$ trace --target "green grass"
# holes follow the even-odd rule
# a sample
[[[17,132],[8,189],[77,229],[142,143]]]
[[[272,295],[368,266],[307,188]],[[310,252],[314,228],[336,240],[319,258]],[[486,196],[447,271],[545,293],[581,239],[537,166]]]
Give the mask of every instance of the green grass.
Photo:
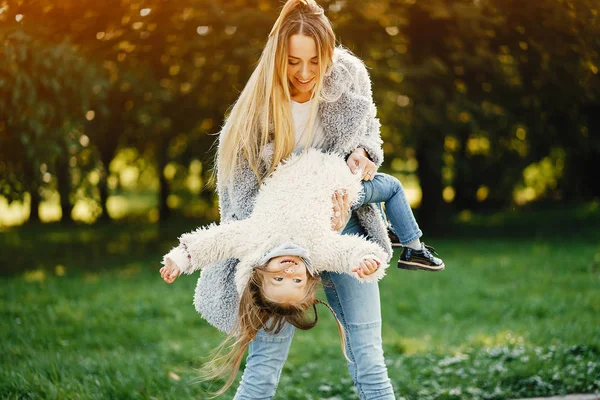
[[[427,238],[444,257],[448,270],[439,274],[391,269],[381,284],[384,344],[389,372],[398,396],[408,399],[496,399],[600,391],[600,219],[597,204],[575,208],[471,218],[452,227],[446,237]],[[59,398],[204,399],[208,385],[195,383],[196,370],[210,351],[224,337],[198,317],[191,304],[196,278],[184,276],[171,285],[165,285],[158,276],[159,258],[175,241],[176,236],[199,222],[180,220],[165,225],[127,224],[63,227],[57,224],[15,228],[0,233],[3,277],[0,288],[0,398]],[[345,367],[332,317],[322,308],[322,322],[310,332],[297,332],[280,383],[276,399],[358,399]],[[233,398],[233,388],[222,398]]]

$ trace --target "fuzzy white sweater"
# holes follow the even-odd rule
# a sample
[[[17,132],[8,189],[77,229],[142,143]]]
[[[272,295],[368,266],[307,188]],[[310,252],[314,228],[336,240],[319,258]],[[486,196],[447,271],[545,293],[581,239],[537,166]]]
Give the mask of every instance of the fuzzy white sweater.
[[[294,155],[283,161],[259,189],[251,215],[247,219],[202,227],[180,237],[180,246],[173,248],[164,258],[171,258],[186,275],[217,262],[234,258],[239,260],[234,277],[237,291],[240,295],[247,285],[253,269],[259,265],[261,259],[273,249],[283,244],[291,243],[304,248],[308,251],[314,274],[323,271],[346,273],[366,282],[378,281],[386,274],[388,254],[377,244],[357,235],[342,235],[330,227],[333,214],[332,197],[335,191],[346,191],[351,204],[356,202],[361,189],[360,174],[352,174],[340,155],[333,153],[324,153],[315,149],[309,149],[304,154]],[[377,271],[361,279],[353,270],[365,258],[374,256],[382,263]]]

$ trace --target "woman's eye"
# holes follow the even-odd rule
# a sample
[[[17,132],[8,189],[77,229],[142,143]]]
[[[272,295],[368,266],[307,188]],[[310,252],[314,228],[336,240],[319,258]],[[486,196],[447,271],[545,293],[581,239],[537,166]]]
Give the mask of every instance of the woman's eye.
[[[290,65],[295,66],[299,64],[300,63],[296,62],[295,63],[290,61],[289,64]]]
[[[281,277],[275,277],[273,278],[275,281],[279,281],[278,282],[283,280],[283,278]]]
[[[312,61],[311,63],[314,65],[318,65],[318,61]]]
[[[294,279],[294,282],[296,283],[300,283],[303,281],[300,279]]]

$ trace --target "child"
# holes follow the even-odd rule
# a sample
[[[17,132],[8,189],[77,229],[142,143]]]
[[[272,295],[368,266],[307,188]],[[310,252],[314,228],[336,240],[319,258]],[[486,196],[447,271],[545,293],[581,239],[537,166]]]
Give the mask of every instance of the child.
[[[269,262],[280,256],[293,256],[291,260],[283,258],[279,267],[261,268],[262,274],[269,274],[274,271],[286,271],[291,266],[300,266],[313,277],[323,270],[350,274],[363,281],[377,281],[385,274],[387,253],[378,245],[358,236],[341,235],[331,229],[332,209],[330,199],[335,192],[343,192],[350,204],[358,206],[362,187],[360,175],[352,174],[343,159],[338,155],[311,149],[302,154],[289,156],[263,184],[259,190],[251,216],[244,220],[232,221],[219,225],[213,224],[181,236],[179,246],[172,249],[163,259],[165,276],[171,281],[181,273],[189,274],[219,261],[235,258],[240,260],[234,277],[238,295],[243,293],[257,267],[268,267]],[[276,276],[277,280],[262,283],[270,294],[277,292],[271,287],[281,285],[282,277]],[[281,295],[267,296],[280,303],[294,303],[281,297]],[[304,292],[306,278],[301,282],[293,282],[301,285]],[[294,293],[294,299],[299,300],[302,296]],[[291,287],[288,294],[299,291]]]
[[[239,300],[238,316],[229,337],[236,339],[236,345],[223,358],[227,363],[208,375],[212,378],[229,371],[229,384],[234,377],[246,349],[260,329],[277,333],[287,322],[301,329],[311,329],[316,323],[315,296],[319,271],[328,271],[349,274],[364,282],[372,282],[383,278],[389,256],[379,245],[355,235],[341,235],[330,227],[333,213],[331,198],[334,193],[343,193],[349,204],[356,208],[367,202],[386,202],[386,211],[394,228],[403,222],[407,206],[399,181],[389,175],[377,174],[372,181],[361,182],[361,174],[353,174],[344,160],[336,153],[324,153],[316,149],[309,149],[299,155],[293,155],[280,164],[272,175],[265,180],[256,197],[252,214],[246,219],[211,225],[181,236],[179,245],[162,258],[164,266],[160,271],[165,282],[171,283],[182,273],[188,274],[220,261],[231,259],[239,260],[233,276]],[[420,264],[413,260],[409,260],[415,268],[432,262],[433,270],[445,268],[442,261],[432,256]],[[310,308],[315,309],[315,321],[306,321],[305,313]],[[343,344],[344,340],[343,328],[337,321]]]
[[[342,191],[354,210],[363,204],[384,202],[393,233],[400,230],[406,220],[413,220],[412,213],[403,195],[398,195],[402,189],[397,179],[387,174],[377,173],[372,181],[361,182],[359,174],[352,174],[338,155],[325,153],[311,148],[305,154],[293,155],[281,164],[273,175],[266,180],[260,189],[252,215],[248,219],[218,225],[214,224],[184,235],[180,239],[181,244],[164,257],[163,263],[169,272],[165,277],[176,278],[180,272],[189,274],[208,265],[232,258],[240,259],[241,263],[236,274],[236,287],[241,294],[255,266],[265,266],[272,257],[264,258],[269,254],[299,256],[308,261],[311,251],[317,260],[316,270],[308,270],[313,275],[322,270],[350,273],[361,280],[372,273],[371,268],[387,258],[381,247],[363,239],[359,240],[354,236],[342,237],[330,229],[331,214],[330,199],[332,193]],[[443,261],[431,253],[435,250],[416,239],[417,248],[405,246],[398,263],[398,268],[440,271],[445,268]],[[283,243],[295,243],[293,252],[275,252],[275,248],[284,249]],[[365,280],[370,281],[381,279],[382,275]],[[325,250],[327,245],[334,249]]]

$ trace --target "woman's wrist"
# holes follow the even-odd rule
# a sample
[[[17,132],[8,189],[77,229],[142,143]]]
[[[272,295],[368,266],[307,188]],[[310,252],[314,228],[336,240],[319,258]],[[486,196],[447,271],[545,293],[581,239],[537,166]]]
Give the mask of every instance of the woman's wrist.
[[[369,155],[368,154],[364,148],[358,147],[351,153],[355,154],[359,154],[369,159],[370,159]]]

